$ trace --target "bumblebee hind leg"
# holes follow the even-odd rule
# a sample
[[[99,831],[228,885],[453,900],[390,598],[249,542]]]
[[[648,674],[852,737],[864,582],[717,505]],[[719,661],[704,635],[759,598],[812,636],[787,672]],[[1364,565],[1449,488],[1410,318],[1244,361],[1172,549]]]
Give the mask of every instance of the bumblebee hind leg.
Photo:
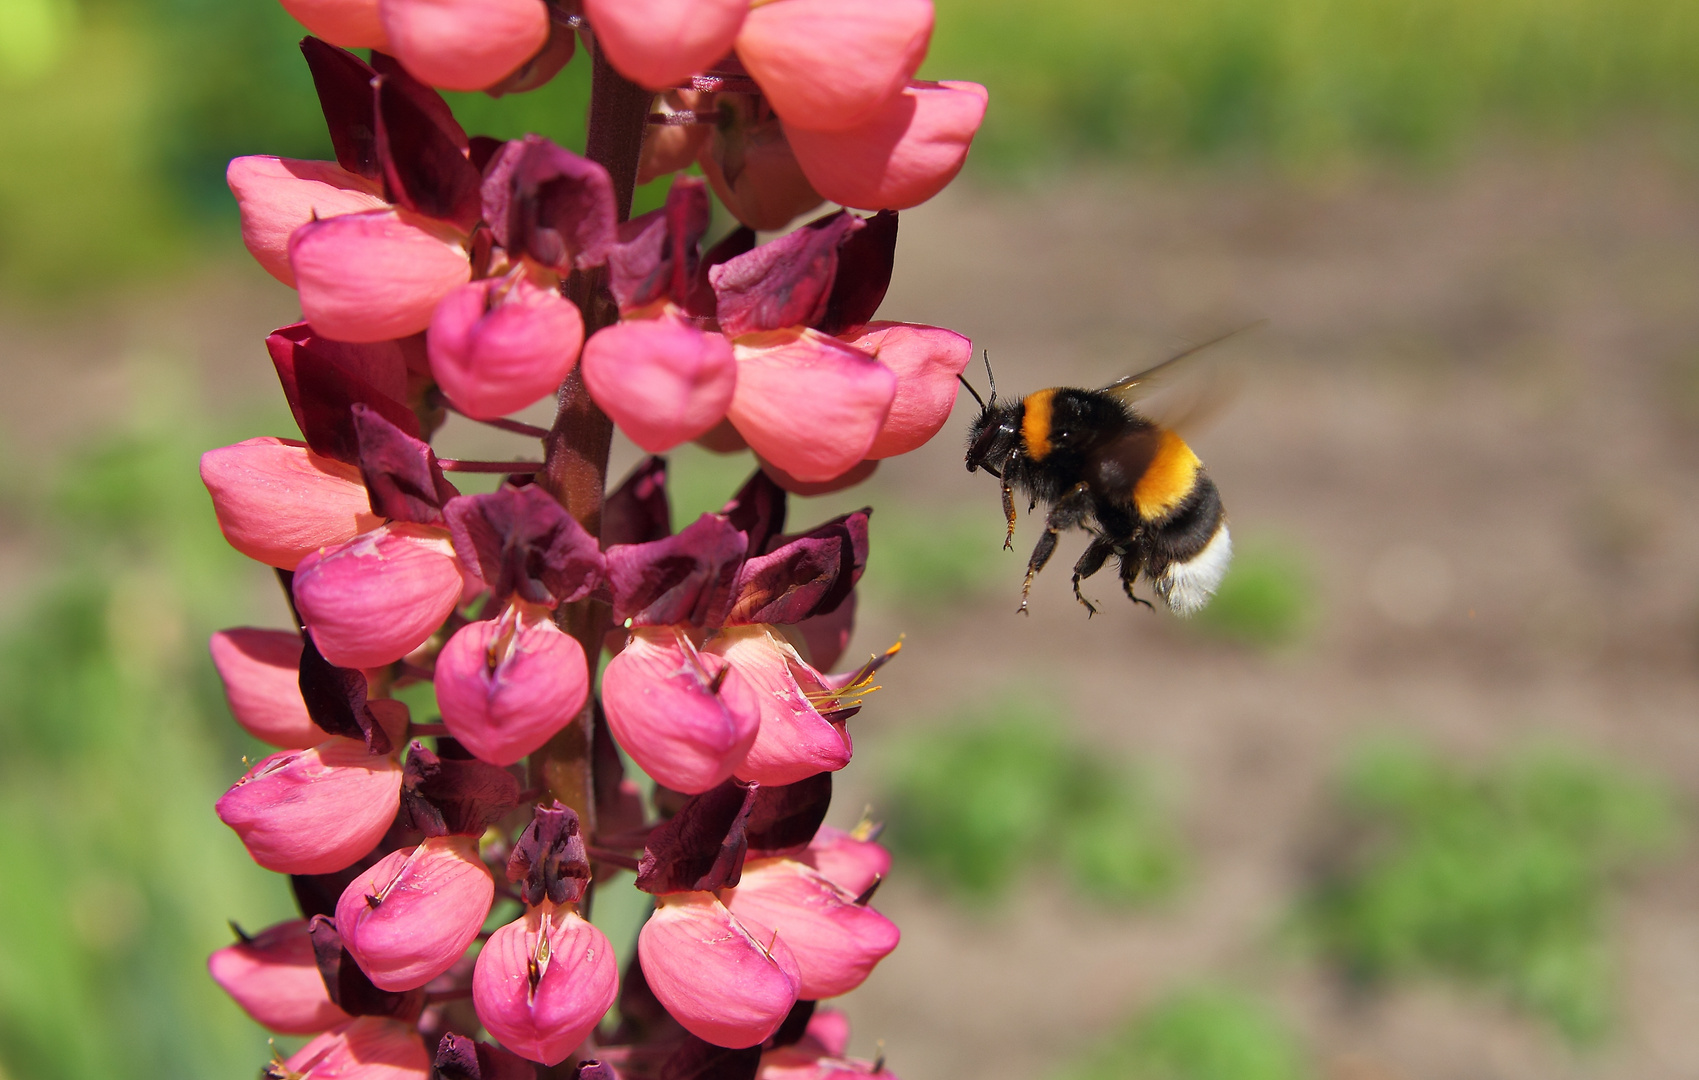
[[[1097,614],[1098,608],[1083,596],[1080,590],[1080,584],[1083,579],[1090,577],[1099,571],[1115,549],[1114,542],[1100,536],[1092,541],[1075,565],[1073,571],[1073,590],[1077,601],[1088,609],[1088,616]]]
[[[1145,561],[1143,553],[1135,548],[1120,553],[1119,574],[1123,589],[1128,598],[1135,603],[1154,610],[1154,604],[1137,596],[1134,591],[1134,584],[1144,567]]]
[[[1060,531],[1082,525],[1092,510],[1092,497],[1088,485],[1082,481],[1056,501],[1047,515],[1045,531],[1032,553],[1023,586],[1020,612],[1027,613],[1028,597],[1034,579],[1047,563],[1055,551]]]

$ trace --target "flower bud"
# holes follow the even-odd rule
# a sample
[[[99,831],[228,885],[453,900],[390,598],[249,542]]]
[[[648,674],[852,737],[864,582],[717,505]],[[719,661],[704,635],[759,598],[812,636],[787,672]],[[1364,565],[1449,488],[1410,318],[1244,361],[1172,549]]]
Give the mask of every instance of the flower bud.
[[[526,619],[506,615],[501,619],[469,623],[454,634],[437,657],[434,679],[437,701],[449,733],[477,758],[498,765],[513,764],[541,747],[580,712],[588,696],[589,675],[583,648],[546,618]]]
[[[852,744],[842,724],[826,720],[810,698],[827,692],[818,672],[809,666],[790,645],[765,625],[729,627],[704,647],[724,657],[754,688],[762,710],[761,728],[747,756],[733,774],[739,779],[769,785],[790,784],[822,772],[840,770],[851,760]]]
[[[338,545],[382,524],[382,519],[371,512],[370,501],[357,468],[272,437],[260,437],[204,453],[199,472],[209,492],[221,530],[233,548],[253,559],[281,569],[294,570],[304,556],[323,547]]]
[[[321,654],[334,666],[371,669],[394,662],[424,643],[456,607],[465,584],[445,530],[405,523],[392,523],[339,546],[315,552],[300,562],[292,585],[295,603]]]
[[[770,462],[758,458],[758,463],[763,473],[788,493],[809,498],[844,490],[860,484],[870,478],[878,467],[879,461],[865,459],[852,465],[847,471],[829,479],[820,481],[801,481]]]
[[[347,214],[305,224],[296,229],[289,241],[289,260],[305,317],[315,333],[342,342],[367,343],[404,337],[425,330],[440,299],[470,279],[471,268],[464,249],[449,228],[402,209]]]
[[[716,196],[738,220],[752,229],[764,231],[780,229],[797,216],[819,206],[822,199],[809,182],[786,140],[781,124],[762,99],[748,95],[719,94],[714,103],[721,117],[702,146],[697,159]]]
[[[800,481],[815,482],[835,479],[866,457],[889,410],[896,391],[896,379],[892,372],[865,354],[813,331],[776,331],[751,335],[735,344],[738,363],[737,383],[728,416],[755,453]]]
[[[330,998],[317,964],[305,920],[291,920],[271,927],[254,936],[217,950],[207,960],[210,975],[255,1022],[279,1034],[306,1034],[320,1032],[350,1019]]]
[[[262,1071],[262,1078],[285,1077],[289,1080],[427,1080],[431,1069],[431,1058],[421,1039],[416,1025],[377,1016],[362,1016],[322,1034],[284,1061],[280,1072],[275,1064]]]
[[[243,243],[263,268],[282,283],[294,287],[295,281],[288,259],[288,240],[295,229],[313,220],[385,208],[387,204],[375,183],[343,169],[335,163],[260,155],[235,158],[228,164],[226,178],[240,211]]]
[[[816,190],[828,199],[849,207],[867,210],[906,209],[924,202],[944,188],[960,171],[985,112],[988,96],[984,87],[972,82],[913,83],[881,106],[873,116],[858,126],[844,131],[820,132],[786,125],[785,132],[798,163]]]
[[[379,19],[378,0],[281,0],[282,7],[314,35],[333,45],[346,49],[369,48],[387,52],[391,49]]]
[[[638,185],[645,184],[659,177],[687,168],[696,161],[710,135],[710,126],[701,123],[683,124],[651,123],[645,128],[638,172]],[[711,108],[713,95],[687,90],[670,90],[659,96],[658,103],[663,112]]]
[[[362,742],[334,736],[311,749],[282,751],[259,761],[218,800],[215,810],[222,821],[235,831],[256,863],[267,869],[286,874],[322,874],[344,869],[373,849],[396,816],[403,773],[394,755],[371,755]]]
[[[896,393],[890,411],[867,456],[877,459],[895,456],[917,449],[939,432],[948,418],[956,399],[960,375],[972,357],[972,342],[967,338],[948,329],[892,322],[869,323],[849,344],[873,357],[895,373],[897,381]]]
[[[796,959],[784,940],[768,935],[759,940],[710,892],[686,892],[658,896],[656,910],[639,932],[638,953],[644,977],[657,999],[686,1030],[711,1044],[735,1049],[758,1045],[775,1032],[799,997],[800,977]]]
[[[771,858],[746,861],[739,885],[721,894],[726,907],[759,939],[776,933],[789,945],[796,959],[800,980],[799,997],[815,1000],[842,995],[860,986],[875,965],[895,948],[901,937],[896,925],[872,908],[855,903],[856,895],[843,890],[813,869],[791,858]]]
[[[583,375],[592,397],[636,444],[651,453],[660,453],[705,434],[725,416],[736,386],[738,366],[731,345],[719,333],[708,333],[673,319],[631,320],[608,326],[591,337],[584,348]]]
[[[211,636],[209,648],[233,716],[250,735],[273,746],[285,748],[307,748],[324,741],[328,734],[311,720],[299,689],[299,664],[303,646],[300,636],[293,632],[242,627],[220,631]]]
[[[668,788],[688,794],[704,792],[727,779],[742,762],[758,733],[761,709],[750,686],[722,657],[699,652],[677,627],[663,626],[636,628],[625,648],[609,662],[602,683],[603,702],[610,728],[619,743],[646,774]]]
[[[700,71],[730,52],[749,6],[748,0],[585,0],[584,9],[594,31],[598,47],[605,50],[610,63],[626,78],[648,88],[661,89]]]
[[[490,910],[495,886],[492,874],[478,856],[477,837],[451,835],[429,837],[414,848],[394,851],[352,880],[339,899],[334,917],[342,944],[378,988],[398,992],[422,986],[453,966],[472,942]]]
[[[543,901],[516,920],[496,930],[480,952],[473,975],[473,1002],[480,1022],[506,1049],[544,1065],[556,1065],[576,1048],[610,1009],[618,992],[617,962],[605,936],[569,907]]]
[[[430,85],[450,90],[476,91],[498,83],[540,51],[548,41],[550,24],[548,11],[542,0],[379,0],[379,14],[393,53],[411,75]]]
[[[934,19],[932,0],[778,0],[753,7],[737,36],[737,54],[786,124],[821,131],[842,131],[864,122],[911,79],[926,54]]]
[[[516,280],[484,279],[452,290],[435,309],[427,339],[432,373],[446,396],[461,411],[476,419],[494,419],[524,408],[554,392],[576,363],[583,340],[583,322],[578,308],[555,289],[522,276]]]
[[[890,872],[891,856],[887,848],[873,840],[858,838],[856,834],[822,825],[809,845],[797,858],[820,872],[826,878],[850,894],[858,896]]]

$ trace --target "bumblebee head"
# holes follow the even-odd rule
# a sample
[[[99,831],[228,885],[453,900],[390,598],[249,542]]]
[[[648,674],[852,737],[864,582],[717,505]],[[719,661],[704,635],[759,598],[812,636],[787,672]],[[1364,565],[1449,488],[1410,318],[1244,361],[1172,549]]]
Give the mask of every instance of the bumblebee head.
[[[1020,400],[999,405],[994,397],[986,404],[970,428],[966,466],[971,473],[982,467],[996,475],[1001,475],[1001,467],[1021,446],[1024,403]]]

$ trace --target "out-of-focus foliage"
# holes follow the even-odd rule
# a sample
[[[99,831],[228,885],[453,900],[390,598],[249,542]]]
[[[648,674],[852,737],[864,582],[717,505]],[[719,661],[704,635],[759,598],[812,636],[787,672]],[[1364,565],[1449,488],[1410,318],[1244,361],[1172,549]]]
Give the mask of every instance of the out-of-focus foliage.
[[[218,533],[194,465],[207,433],[176,408],[139,411],[160,421],[114,437],[67,465],[53,491],[34,493],[33,517],[51,516],[51,545],[59,553],[38,594],[0,632],[0,819],[0,1061],[0,1074],[33,1080],[87,1080],[120,1075],[207,1078],[250,1074],[267,1055],[264,1036],[204,974],[205,955],[230,941],[227,918],[255,930],[292,913],[280,881],[258,869],[210,810],[215,799],[241,771],[241,757],[266,753],[229,720],[204,644],[208,631],[240,620],[255,577]]]
[[[1303,560],[1288,548],[1253,543],[1242,545],[1212,602],[1189,624],[1208,635],[1255,646],[1274,647],[1292,643],[1300,637],[1313,619],[1313,576]]]
[[[1611,883],[1627,866],[1668,844],[1675,824],[1667,796],[1659,787],[1594,758],[1545,751],[1517,755],[1489,768],[1467,769],[1408,745],[1382,745],[1363,753],[1348,769],[1340,786],[1340,802],[1353,831],[1301,910],[1301,926],[1323,955],[1359,981],[1371,982],[1410,976],[1441,975],[1489,986],[1549,1020],[1574,1040],[1597,1036],[1608,1025],[1613,991],[1606,935],[1606,904]]]
[[[1157,1003],[1092,1053],[1060,1073],[1060,1080],[1307,1080],[1315,1074],[1307,1065],[1297,1039],[1264,1005],[1246,994],[1223,989],[1199,988],[1178,992]]]
[[[880,760],[889,762],[889,827],[883,836],[898,856],[953,893],[970,902],[990,904],[1035,874],[1060,870],[1084,893],[1104,902],[1136,904],[1163,898],[1177,885],[1182,863],[1181,849],[1143,784],[1124,766],[1067,738],[1052,707],[1011,697],[900,741]]]
[[[869,563],[868,587],[878,598],[919,615],[938,614],[975,597],[1002,589],[1012,605],[1018,600],[1019,571],[1024,565],[1002,551],[1003,533],[996,506],[923,505],[882,499],[871,527],[876,541]]]

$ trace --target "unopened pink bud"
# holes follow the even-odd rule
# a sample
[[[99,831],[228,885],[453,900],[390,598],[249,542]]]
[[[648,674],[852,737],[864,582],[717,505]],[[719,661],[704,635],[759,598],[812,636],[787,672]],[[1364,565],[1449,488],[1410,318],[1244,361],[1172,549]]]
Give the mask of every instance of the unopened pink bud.
[[[926,54],[935,15],[930,0],[779,0],[752,8],[737,37],[737,53],[776,111],[788,124],[823,131],[845,130],[863,122],[912,78]]]
[[[346,49],[369,48],[387,52],[391,49],[378,16],[378,0],[280,0],[284,9],[313,34],[331,44]]]
[[[700,71],[730,52],[749,5],[749,0],[586,0],[584,8],[600,48],[604,49],[612,65],[628,79],[648,88],[663,88]]]
[[[812,187],[793,153],[780,122],[761,99],[750,95],[720,94],[713,99],[720,118],[700,148],[698,160],[717,198],[741,223],[760,231],[779,230],[799,215],[819,206],[823,198]]]
[[[294,920],[275,925],[254,936],[212,952],[208,960],[209,975],[249,1016],[264,1027],[281,1034],[306,1034],[320,1032],[350,1019],[330,998],[316,962],[312,943],[304,920]]]
[[[664,452],[704,434],[724,418],[733,398],[738,368],[731,345],[719,333],[708,333],[670,318],[629,320],[604,328],[589,339],[584,348],[583,375],[592,397],[636,444],[652,454]]]
[[[872,908],[856,903],[856,895],[840,888],[817,871],[791,858],[772,858],[746,861],[739,886],[721,894],[727,907],[757,938],[776,933],[790,946],[798,964],[801,998],[816,1000],[845,994],[860,985],[878,962],[895,948],[901,937],[896,925]]]
[[[583,340],[583,322],[578,307],[552,286],[521,276],[517,280],[487,279],[467,284],[449,293],[436,308],[427,339],[432,372],[444,393],[459,410],[476,419],[494,419],[528,406],[554,392],[576,363]]]
[[[284,284],[294,287],[295,281],[288,259],[288,240],[295,229],[313,220],[385,208],[387,204],[375,183],[345,170],[333,162],[287,159],[270,156],[245,156],[231,160],[225,177],[240,210],[242,235],[245,246],[265,270]]]
[[[809,845],[797,858],[818,870],[826,878],[853,895],[859,895],[890,872],[891,856],[889,850],[874,840],[860,839],[854,834],[828,826],[822,825]]]
[[[395,756],[370,754],[362,742],[334,736],[311,749],[283,751],[260,760],[217,801],[216,811],[221,820],[236,832],[257,864],[267,869],[286,874],[325,874],[347,867],[373,848],[397,815],[403,772]]]
[[[695,795],[722,783],[743,761],[758,732],[761,709],[749,684],[719,656],[699,652],[680,629],[668,626],[636,628],[624,649],[608,663],[602,682],[603,702],[613,736],[645,773],[668,788]]]
[[[538,749],[578,714],[588,697],[589,676],[584,651],[576,640],[562,632],[548,618],[528,619],[507,615],[500,619],[468,623],[454,634],[437,657],[434,680],[438,705],[450,734],[481,760],[503,766],[516,762]]]
[[[232,715],[248,734],[275,747],[304,749],[324,741],[328,734],[310,719],[299,689],[299,665],[303,644],[296,632],[242,627],[224,630],[212,635],[209,646],[213,662],[219,674]]]
[[[470,262],[453,229],[402,209],[347,214],[305,224],[296,229],[289,240],[289,259],[305,318],[315,333],[336,341],[370,343],[405,337],[427,328],[439,300],[470,279]]]
[[[786,124],[785,130],[796,159],[815,188],[828,199],[849,207],[867,210],[902,210],[921,204],[943,189],[959,172],[984,115],[988,97],[984,87],[971,82],[914,83],[889,100],[867,121],[846,131],[816,132]]]
[[[754,688],[762,710],[761,728],[747,756],[735,772],[738,779],[769,785],[790,784],[822,772],[840,770],[851,760],[852,744],[842,724],[826,720],[809,696],[819,697],[826,691],[818,673],[806,663],[789,643],[764,625],[729,627],[705,646],[710,651],[723,655]]]
[[[612,1006],[618,991],[617,962],[605,936],[569,907],[545,901],[515,921],[496,930],[480,952],[473,975],[473,1000],[478,1018],[503,1047],[530,1060],[550,1066],[559,1063],[578,1046]]]
[[[444,90],[478,91],[501,81],[540,51],[549,37],[549,15],[543,0],[379,0],[379,13],[393,53],[412,76]]]
[[[737,383],[728,416],[754,452],[800,481],[815,482],[837,478],[866,457],[886,417],[897,388],[893,373],[864,353],[812,331],[787,330],[750,335],[735,344],[738,363]]]
[[[395,521],[344,544],[309,555],[298,565],[292,588],[298,610],[322,656],[335,666],[365,669],[391,664],[424,643],[453,611],[463,593],[464,581],[446,530]]]
[[[426,1080],[431,1070],[431,1058],[424,1045],[416,1025],[378,1016],[362,1016],[320,1035],[282,1063],[281,1070],[275,1064],[262,1071],[262,1077],[292,1080]]]
[[[715,1045],[738,1049],[758,1044],[772,1035],[798,999],[801,982],[796,959],[783,939],[766,934],[759,940],[710,892],[687,892],[658,896],[656,909],[640,931],[637,950],[646,982],[664,1007],[691,1033]]]
[[[394,851],[357,876],[345,889],[337,903],[335,921],[343,945],[375,985],[388,991],[403,991],[424,985],[453,966],[472,942],[490,910],[495,886],[492,874],[478,856],[477,837],[450,835],[427,838],[415,848]]]
[[[955,404],[960,375],[972,357],[972,341],[966,337],[944,328],[892,322],[873,322],[848,344],[876,358],[897,376],[897,389],[893,404],[868,456],[877,459],[895,456],[919,448],[941,430]]]
[[[251,558],[280,569],[293,570],[306,555],[322,547],[338,545],[381,525],[384,520],[371,512],[370,500],[356,467],[311,453],[305,446],[291,445],[273,437],[260,437],[204,453],[200,465],[201,478],[208,489],[221,530],[232,547]]]

